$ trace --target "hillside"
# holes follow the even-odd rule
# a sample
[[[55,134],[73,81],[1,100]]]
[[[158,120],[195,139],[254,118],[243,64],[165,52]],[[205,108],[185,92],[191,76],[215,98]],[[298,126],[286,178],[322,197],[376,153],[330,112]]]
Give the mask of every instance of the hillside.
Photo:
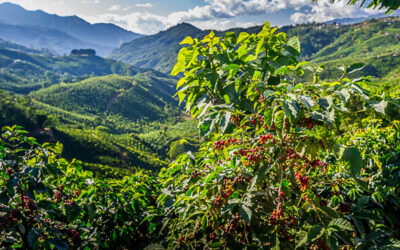
[[[195,143],[193,136],[196,132],[195,126],[191,121],[187,122],[179,117],[180,111],[174,98],[176,79],[154,70],[139,69],[124,63],[95,56],[76,55],[72,56],[54,56],[45,51],[40,51],[9,42],[0,41],[0,88],[22,94],[30,94],[29,98],[1,91],[0,114],[2,121],[0,125],[4,126],[18,123],[30,130],[34,136],[43,141],[61,141],[64,145],[64,156],[69,159],[76,158],[83,161],[86,168],[93,170],[96,174],[107,177],[119,177],[127,174],[136,167],[157,171],[161,166],[166,166],[170,153],[174,156],[185,149],[186,145],[175,142],[183,138]],[[182,134],[182,127],[187,131]]]
[[[124,63],[109,59],[105,59],[97,56],[55,56],[44,54],[34,54],[12,49],[4,48],[0,48],[0,88],[18,93],[26,94],[34,90],[64,81],[69,82],[74,81],[91,76],[101,76],[110,74],[133,75],[145,70],[138,69]]]
[[[131,121],[140,120],[140,119],[152,121],[165,118],[173,114],[164,111],[170,107],[175,107],[178,103],[172,97],[175,92],[175,80],[167,77],[159,77],[149,72],[147,73],[141,73],[133,77],[113,75],[101,77],[94,77],[80,82],[69,84],[58,84],[29,94],[36,100],[64,110],[91,116],[119,116]],[[178,114],[176,109],[174,114]]]
[[[30,136],[35,136],[40,141],[55,142],[59,141],[63,144],[64,148],[63,156],[71,160],[75,158],[84,162],[86,168],[94,171],[96,175],[104,177],[120,177],[129,173],[136,167],[152,170],[156,170],[166,164],[150,145],[143,141],[136,136],[128,134],[114,135],[107,131],[106,128],[101,129],[101,127],[95,128],[83,125],[77,126],[80,122],[75,119],[75,127],[68,124],[58,118],[56,113],[44,108],[38,103],[29,98],[0,90],[0,126],[8,126],[12,124],[19,124],[31,132]]]
[[[206,34],[205,32],[190,24],[184,23],[170,28],[155,35],[143,37],[124,44],[118,49],[114,51],[108,56],[111,58],[128,63],[137,67],[152,68],[166,73],[170,71],[171,65],[175,64],[177,53],[181,47],[179,44],[186,36],[199,37]]]
[[[189,24],[182,23],[158,34],[137,39],[124,44],[110,55],[111,58],[125,62],[138,67],[149,68],[153,68],[166,73],[170,72],[175,64],[178,51],[183,46],[178,44],[187,36],[199,38],[206,35],[211,31],[205,30],[201,30]],[[326,25],[322,28],[314,24],[301,24],[303,25],[281,27],[280,31],[287,32],[289,36],[299,36],[301,41],[303,50],[302,52],[304,57],[310,56],[334,41],[340,34],[344,33],[347,28],[343,27],[337,28],[336,25]],[[215,31],[216,35],[221,36],[227,32],[234,32],[238,34],[241,32],[256,33],[261,30],[261,25],[248,28],[236,28],[223,31]]]
[[[376,76],[382,77],[388,73],[381,67],[386,67],[385,64],[379,66],[370,64],[375,60],[366,60],[377,56],[381,57],[391,53],[395,53],[400,48],[399,43],[399,32],[398,28],[400,24],[398,16],[379,19],[372,19],[359,24],[341,25],[334,23],[319,24],[314,23],[280,27],[279,31],[287,33],[289,37],[298,36],[301,42],[302,52],[302,59],[313,62],[318,63],[326,62],[332,60],[340,60],[334,63],[336,66],[346,62],[341,60],[347,57],[362,61],[374,69],[369,72]],[[204,36],[209,31],[203,31],[188,24],[181,24],[155,35],[141,38],[125,44],[111,54],[112,58],[126,62],[139,67],[144,67],[157,69],[164,72],[170,72],[176,61],[177,54],[181,46],[177,45],[185,36],[199,37]],[[254,33],[260,31],[261,26],[257,26],[244,29],[240,28],[228,30],[237,33],[243,32]],[[225,32],[217,32],[218,36]]]
[[[331,69],[338,65],[344,64],[348,65],[359,62],[364,63],[366,66],[362,72],[363,75],[371,75],[378,78],[385,78],[389,76],[392,71],[398,71],[400,67],[400,18],[386,18],[384,19],[372,19],[359,24],[352,25],[350,30],[342,34],[333,42],[321,49],[310,58],[313,63],[325,63],[327,67]],[[331,78],[335,75],[327,75]]]
[[[112,24],[98,23],[100,24],[91,24],[76,16],[69,16],[65,17],[49,14],[40,10],[36,11],[29,11],[16,4],[4,3],[0,5],[0,16],[2,20],[0,23],[0,38],[27,46],[32,46],[39,49],[45,48],[55,53],[64,54],[75,48],[92,48],[97,50],[100,56],[110,53],[115,48],[121,45],[122,43],[127,42],[142,36],[142,35],[131,32]]]

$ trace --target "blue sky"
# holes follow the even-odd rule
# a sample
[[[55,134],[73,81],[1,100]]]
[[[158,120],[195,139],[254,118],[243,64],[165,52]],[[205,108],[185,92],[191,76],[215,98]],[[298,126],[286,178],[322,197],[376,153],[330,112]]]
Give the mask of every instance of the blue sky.
[[[99,22],[111,22],[132,31],[144,34],[153,34],[182,22],[188,22],[202,29],[214,29],[221,30],[234,27],[246,27],[263,23],[268,20],[272,25],[283,25],[308,22],[322,22],[338,18],[359,17],[377,14],[378,10],[366,9],[361,9],[356,6],[346,6],[346,1],[341,1],[332,5],[326,0],[319,0],[316,4],[309,0],[5,0],[0,0],[0,2],[11,2],[19,4],[25,8],[31,10],[41,9],[52,14],[65,15],[77,15],[92,23]]]

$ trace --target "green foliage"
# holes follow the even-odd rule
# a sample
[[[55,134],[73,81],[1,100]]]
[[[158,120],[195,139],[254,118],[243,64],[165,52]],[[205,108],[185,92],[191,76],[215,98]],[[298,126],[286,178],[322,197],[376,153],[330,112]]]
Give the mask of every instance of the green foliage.
[[[50,141],[52,142],[61,141],[64,145],[64,150],[62,156],[70,160],[76,158],[84,162],[84,167],[93,171],[97,177],[118,178],[128,175],[134,171],[136,167],[156,171],[167,165],[166,151],[159,150],[157,144],[146,141],[138,137],[132,137],[127,133],[116,134],[108,127],[101,126],[94,127],[95,119],[90,117],[44,105],[25,97],[20,96],[1,91],[0,94],[0,109],[1,118],[0,125],[5,126],[12,124],[19,123],[23,125],[30,131],[30,134],[38,138],[40,142]],[[175,128],[170,130],[176,133],[169,133],[164,137],[169,139],[165,141],[159,147],[169,147],[169,143],[173,140],[181,139]],[[158,127],[152,128],[149,126],[150,129],[158,130]],[[158,122],[166,126],[167,123]]]
[[[0,90],[0,111],[1,109],[0,118],[0,127],[18,123],[22,125],[27,129],[33,131],[48,124],[52,122],[43,112],[39,112],[38,110],[31,106],[31,100],[28,98],[16,95],[11,94],[4,91]]]
[[[164,112],[164,106],[171,105],[177,102],[171,97],[174,91],[171,79],[159,77],[152,74],[139,74],[132,77],[125,76],[111,75],[100,77],[93,77],[78,83],[68,84],[63,83],[31,93],[31,96],[40,102],[45,103],[63,110],[92,117],[97,116],[120,116],[131,122],[141,119],[152,120],[160,119],[179,114],[178,108],[171,108],[170,112]]]
[[[389,248],[399,246],[398,223],[394,215],[399,212],[399,142],[400,137],[399,122],[385,112],[385,97],[373,95],[360,86],[366,84],[362,78],[353,80],[347,78],[347,74],[358,69],[360,64],[343,68],[344,74],[337,82],[322,81],[318,76],[320,69],[315,71],[314,82],[298,82],[298,77],[303,74],[302,63],[296,62],[301,50],[297,38],[287,39],[285,34],[277,32],[266,24],[261,32],[254,34],[241,33],[238,37],[233,33],[227,33],[223,38],[215,36],[212,32],[202,40],[187,38],[182,42],[190,45],[179,52],[178,61],[172,73],[184,75],[178,83],[180,101],[185,101],[186,109],[199,119],[199,128],[206,141],[196,154],[188,153],[181,156],[166,170],[160,173],[159,178],[164,188],[157,201],[163,215],[163,226],[161,230],[166,236],[168,247],[242,249],[246,248],[289,249],[322,248],[337,249],[345,247],[368,248],[372,247]],[[399,99],[392,99],[393,103],[399,104]],[[379,123],[384,124],[382,128],[375,127]],[[372,120],[376,116],[383,120]]]
[[[8,249],[16,248],[31,249],[56,249],[143,247],[151,243],[151,238],[146,229],[152,225],[143,219],[155,204],[154,198],[158,185],[153,177],[142,171],[118,181],[105,182],[93,178],[91,172],[83,172],[81,163],[76,161],[68,162],[58,157],[62,149],[62,144],[38,144],[33,138],[25,136],[27,132],[20,127],[4,127],[1,137],[0,156],[0,239],[0,247]]]

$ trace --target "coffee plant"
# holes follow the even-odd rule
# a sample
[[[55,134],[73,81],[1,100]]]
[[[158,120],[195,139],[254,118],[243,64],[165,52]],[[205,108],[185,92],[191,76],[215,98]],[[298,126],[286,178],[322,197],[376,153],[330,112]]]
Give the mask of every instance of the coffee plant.
[[[20,127],[4,127],[1,137],[0,155],[0,248],[11,249],[19,248],[24,249],[72,249],[85,248],[90,249],[146,246],[152,239],[147,230],[151,225],[147,223],[142,223],[155,200],[157,184],[155,178],[143,172],[139,171],[134,175],[121,180],[105,181],[94,179],[91,172],[82,171],[82,163],[76,161],[68,162],[58,157],[62,150],[62,145],[58,143],[54,145],[47,144],[39,145],[34,138],[26,136],[27,132]]]
[[[266,24],[259,34],[242,33],[238,36],[228,32],[223,38],[214,36],[213,31],[201,41],[188,37],[181,43],[189,45],[180,50],[177,63],[171,74],[181,74],[178,84],[178,97],[192,115],[198,118],[200,133],[207,141],[197,154],[189,153],[182,156],[159,176],[164,188],[157,201],[165,216],[162,229],[167,237],[168,247],[197,248],[201,247],[239,249],[247,248],[284,249],[304,248],[320,249],[400,247],[398,219],[395,215],[399,212],[399,124],[385,113],[389,102],[382,96],[371,96],[363,86],[371,84],[368,78],[350,79],[349,75],[359,69],[361,65],[342,67],[343,76],[335,82],[322,81],[319,77],[322,68],[309,68],[314,74],[314,81],[309,83],[301,82],[305,63],[296,61],[301,52],[297,37],[288,39],[284,33],[276,33],[276,29]]]

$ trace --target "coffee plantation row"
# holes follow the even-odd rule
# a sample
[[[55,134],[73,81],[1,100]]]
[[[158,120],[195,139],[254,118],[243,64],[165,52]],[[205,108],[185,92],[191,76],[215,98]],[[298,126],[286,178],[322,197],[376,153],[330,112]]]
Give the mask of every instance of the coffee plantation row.
[[[157,174],[138,169],[134,174],[119,180],[105,180],[94,178],[91,172],[83,170],[80,161],[67,161],[59,157],[62,151],[62,144],[40,144],[19,126],[3,127],[0,149],[0,248],[13,249],[151,249],[211,249],[394,249],[400,247],[400,104],[397,90],[378,94],[369,77],[351,79],[352,74],[360,69],[361,65],[342,67],[343,75],[334,81],[322,81],[319,76],[323,69],[297,60],[300,53],[300,43],[296,37],[288,39],[284,33],[278,33],[266,23],[259,34],[226,33],[225,37],[216,37],[212,32],[201,40],[188,37],[181,43],[187,46],[180,50],[177,63],[171,74],[180,75],[177,95],[189,113],[198,119],[200,132],[205,142],[197,152],[187,152]],[[307,69],[314,74],[313,82],[302,82],[302,76]]]

